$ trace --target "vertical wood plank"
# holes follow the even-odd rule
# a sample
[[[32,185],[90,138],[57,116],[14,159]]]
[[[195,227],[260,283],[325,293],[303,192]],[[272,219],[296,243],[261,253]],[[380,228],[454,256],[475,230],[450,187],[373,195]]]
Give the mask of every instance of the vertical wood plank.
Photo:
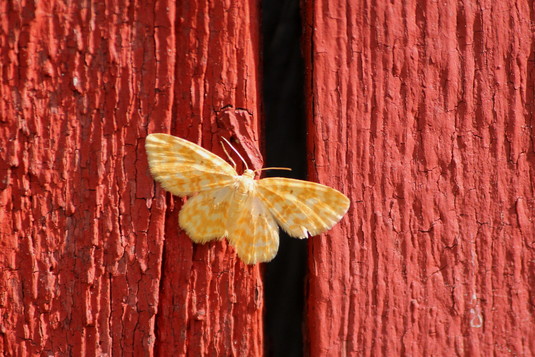
[[[258,3],[190,2],[153,1],[33,2],[0,2],[1,93],[0,110],[0,354],[11,355],[45,354],[74,355],[171,354],[262,354],[262,285],[258,267],[245,267],[222,242],[196,248],[178,229],[177,218],[180,201],[170,197],[149,177],[143,139],[149,132],[171,132],[214,148],[221,134],[240,142],[252,165],[260,165],[259,146],[258,55]]]
[[[310,355],[531,355],[535,353],[534,247],[535,191],[534,118],[533,3],[528,1],[416,1],[386,2],[306,0],[305,51],[308,69],[309,167],[312,178],[340,189],[351,197],[352,206],[348,216],[330,232],[310,241],[307,342]]]

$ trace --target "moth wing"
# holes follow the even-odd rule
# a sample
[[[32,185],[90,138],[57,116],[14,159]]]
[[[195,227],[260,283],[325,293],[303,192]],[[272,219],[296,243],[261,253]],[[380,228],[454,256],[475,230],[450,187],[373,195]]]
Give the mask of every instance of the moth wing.
[[[300,180],[284,178],[267,178],[257,181],[257,194],[273,215],[280,226],[291,236],[299,238],[306,238],[309,234],[313,236],[321,233],[333,227],[346,213],[350,204],[349,198],[335,189],[316,183]]]
[[[279,228],[273,216],[261,200],[253,192],[248,198],[241,202],[231,209],[230,222],[228,236],[229,243],[234,247],[240,259],[247,264],[252,264],[269,261],[273,259],[278,251],[279,243]]]
[[[193,193],[229,185],[234,182],[234,178],[237,174],[234,168],[220,157],[189,141],[167,134],[160,133],[147,135],[145,147],[148,157],[150,170],[156,181],[160,182],[164,189],[178,196],[187,196]]]
[[[205,243],[211,240],[221,238],[227,235],[227,225],[229,208],[231,204],[234,190],[230,187],[224,187],[222,188],[204,191],[193,197],[188,199],[182,208],[179,214],[179,224],[181,228],[185,230],[190,238],[196,243]]]

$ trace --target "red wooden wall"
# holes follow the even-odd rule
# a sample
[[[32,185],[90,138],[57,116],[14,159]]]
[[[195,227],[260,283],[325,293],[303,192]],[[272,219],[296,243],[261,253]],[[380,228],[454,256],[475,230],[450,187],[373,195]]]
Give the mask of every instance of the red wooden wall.
[[[141,355],[220,354],[262,354],[263,344],[263,289],[259,266],[244,266],[224,243],[196,246],[177,228],[178,201],[166,195],[148,174],[143,138],[150,132],[171,132],[215,149],[222,135],[228,138],[231,134],[244,141],[243,149],[255,166],[261,166],[257,143],[261,137],[259,101],[259,7],[257,2],[184,2],[164,1],[20,2],[2,1],[0,5],[1,86],[0,167],[0,354],[115,355]]]
[[[143,139],[149,132],[172,132],[218,152],[218,136],[233,136],[254,167],[262,165],[258,149],[263,136],[260,94],[259,3],[252,1],[198,1],[0,2],[0,308],[0,351],[5,355],[56,354],[262,355],[263,347],[263,286],[259,266],[245,267],[224,242],[195,247],[176,225],[180,202],[164,193],[148,174]],[[327,234],[310,240],[305,349],[312,355],[535,355],[535,230],[534,171],[535,167],[533,5],[531,1],[340,1],[304,1],[304,49],[307,71],[309,177],[338,188],[350,195],[353,207],[344,221]]]
[[[306,2],[305,44],[308,67],[309,149],[312,178],[337,186],[350,195],[353,205],[348,218],[323,238],[310,241],[307,324],[310,355],[408,356],[529,356],[535,354],[535,122],[535,95],[534,4],[528,0],[480,1],[342,1],[318,0]]]

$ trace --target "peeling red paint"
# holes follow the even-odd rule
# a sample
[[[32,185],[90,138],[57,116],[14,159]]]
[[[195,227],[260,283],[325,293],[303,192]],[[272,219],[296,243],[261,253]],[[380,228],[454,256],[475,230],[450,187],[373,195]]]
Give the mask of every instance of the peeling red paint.
[[[258,3],[254,2],[95,2],[86,7],[72,2],[0,2],[1,89],[0,112],[0,289],[0,352],[6,355],[53,354],[261,355],[263,351],[263,287],[258,266],[244,266],[224,241],[195,247],[177,226],[180,201],[166,194],[148,175],[143,138],[150,132],[168,132],[198,143],[220,155],[219,136],[231,137],[253,167],[260,167],[261,117],[259,94]],[[305,53],[308,62],[309,172],[312,179],[340,189],[353,199],[348,216],[326,235],[310,239],[306,345],[312,355],[535,355],[535,234],[534,167],[535,57],[533,49],[533,4],[527,1],[363,2],[323,1],[305,2]]]
[[[226,106],[248,109],[246,129],[250,136],[234,138],[257,148],[260,139],[258,85],[258,3],[250,2],[227,4],[201,1],[192,3],[123,1],[78,3],[24,2],[1,2],[0,36],[2,72],[0,112],[2,146],[0,155],[0,355],[54,354],[59,355],[128,355],[229,354],[262,353],[262,286],[259,267],[245,267],[223,242],[197,247],[178,229],[177,216],[180,201],[167,195],[149,176],[143,141],[149,132],[171,132],[215,149],[221,135],[229,136],[234,127],[213,131],[217,110]],[[257,166],[259,157],[248,158]]]
[[[526,356],[535,354],[535,259],[534,230],[535,212],[534,93],[533,3],[528,1],[423,1],[379,2],[305,1],[305,51],[308,69],[309,167],[312,178],[337,188],[351,197],[353,205],[347,217],[329,233],[310,240],[307,322],[307,345],[310,355],[398,356],[505,355]]]

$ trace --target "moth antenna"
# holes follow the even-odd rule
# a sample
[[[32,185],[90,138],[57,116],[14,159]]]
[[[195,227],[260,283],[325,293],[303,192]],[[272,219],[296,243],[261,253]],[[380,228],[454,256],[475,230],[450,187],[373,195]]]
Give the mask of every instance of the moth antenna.
[[[228,153],[225,147],[225,146],[221,140],[220,142],[221,146],[227,157],[229,159],[233,166],[234,170],[236,170],[236,164],[235,162]]]
[[[248,166],[246,162],[242,156],[240,154],[231,144],[228,140],[223,137],[221,137],[227,144],[238,156],[242,161],[246,169],[248,170]]]
[[[265,167],[267,168],[263,168],[255,170],[253,171],[255,172],[267,170],[281,170],[292,171],[292,169],[291,168],[281,167]]]

